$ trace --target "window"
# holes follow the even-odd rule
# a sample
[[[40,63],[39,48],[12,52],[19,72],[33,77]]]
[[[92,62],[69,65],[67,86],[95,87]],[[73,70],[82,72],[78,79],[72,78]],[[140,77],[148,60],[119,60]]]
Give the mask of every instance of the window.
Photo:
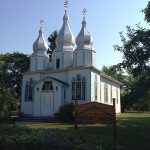
[[[108,86],[105,82],[104,87],[104,102],[106,102],[107,104],[108,100]]]
[[[72,99],[75,100],[85,100],[85,78],[82,77],[82,79],[80,75],[77,75],[76,77],[72,79]]]
[[[101,100],[101,80],[100,82],[100,102]]]
[[[33,89],[32,91],[33,87],[33,81],[34,80],[30,79],[31,80],[26,82],[25,91],[25,101],[32,101],[32,93]]]
[[[56,69],[59,69],[60,67],[60,59],[56,59]]]
[[[52,54],[50,54],[49,57],[49,61],[52,62]]]
[[[64,87],[64,99],[66,99],[66,89]]]
[[[52,82],[50,81],[45,81],[42,88],[43,91],[52,90],[53,90]]]
[[[116,101],[118,104],[118,88],[116,86]]]
[[[97,100],[97,75],[95,75],[94,88],[95,96],[95,100]]]
[[[111,86],[110,89],[111,87],[110,91],[111,103],[113,102],[112,97],[112,84]]]

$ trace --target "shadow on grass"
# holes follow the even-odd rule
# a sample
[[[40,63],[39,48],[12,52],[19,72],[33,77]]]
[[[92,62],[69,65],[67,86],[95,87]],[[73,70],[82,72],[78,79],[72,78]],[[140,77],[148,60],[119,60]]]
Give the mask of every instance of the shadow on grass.
[[[61,140],[69,145],[71,145],[76,149],[81,150],[79,149],[86,150],[101,150],[100,146],[103,145],[103,147],[108,147],[102,149],[113,150],[113,127],[110,125],[103,125],[99,124],[91,125],[79,125],[78,129],[76,132],[74,129],[74,125],[72,124],[60,123],[54,124],[42,124],[42,126],[40,122],[40,124],[31,124],[30,128],[26,125],[22,126],[8,125],[4,125],[0,127],[0,134],[7,135],[11,135],[9,136],[16,135],[20,136],[23,135],[30,135],[40,137],[40,139],[51,140],[55,142],[54,137],[58,135],[58,140]],[[150,115],[146,115],[149,113],[147,113],[143,115],[140,113],[136,113],[128,114],[130,113],[126,114],[122,114],[122,116],[119,116],[117,122],[117,149],[120,150],[149,150],[150,148]],[[52,139],[48,136],[53,135]],[[50,128],[46,127],[50,126]]]

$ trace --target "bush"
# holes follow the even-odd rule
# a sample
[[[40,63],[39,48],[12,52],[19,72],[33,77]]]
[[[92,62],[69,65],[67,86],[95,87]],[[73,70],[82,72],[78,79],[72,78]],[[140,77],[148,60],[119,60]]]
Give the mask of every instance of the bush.
[[[69,103],[67,104],[66,104],[60,107],[58,112],[54,114],[55,117],[61,121],[66,122],[73,122],[74,120],[74,108],[75,108],[73,103]]]
[[[10,99],[10,94],[9,93],[4,91],[0,91],[0,122],[6,122],[10,121],[11,108]]]

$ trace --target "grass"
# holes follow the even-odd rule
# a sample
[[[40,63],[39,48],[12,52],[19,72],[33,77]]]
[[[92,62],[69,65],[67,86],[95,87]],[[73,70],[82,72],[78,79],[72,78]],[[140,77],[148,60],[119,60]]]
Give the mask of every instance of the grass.
[[[136,112],[132,113],[122,113],[121,115],[117,116],[117,149],[120,150],[150,150],[150,112]],[[105,139],[105,141],[112,141],[113,137],[113,131],[112,126],[108,125],[94,124],[96,125],[79,125],[78,131],[74,131],[74,126],[73,124],[61,123],[22,123],[24,124],[19,123],[19,126],[24,126],[30,129],[37,130],[42,129],[49,131],[54,129],[55,130],[59,130],[62,135],[63,133],[64,137],[70,138],[70,140],[76,142],[74,138],[81,138],[87,136],[89,136],[87,138],[82,140],[83,143],[83,141],[86,143],[90,141],[90,143],[86,144],[89,146],[93,144],[97,139]],[[93,150],[97,149],[95,148],[94,144],[92,150]],[[94,143],[97,145],[98,141]],[[96,148],[99,150],[100,150],[100,148]]]
[[[117,116],[117,133],[118,145],[118,149],[123,150],[149,150],[150,148],[150,112],[131,112],[129,113],[122,113],[122,114]],[[107,139],[113,138],[112,133],[112,127],[107,125],[102,125],[96,124],[94,125],[79,125],[79,132],[87,133],[92,134],[96,134],[100,137],[98,138],[109,138]],[[32,128],[46,128],[66,130],[74,130],[74,125],[70,124],[64,124],[44,123],[33,123],[31,124],[26,124],[25,126]]]

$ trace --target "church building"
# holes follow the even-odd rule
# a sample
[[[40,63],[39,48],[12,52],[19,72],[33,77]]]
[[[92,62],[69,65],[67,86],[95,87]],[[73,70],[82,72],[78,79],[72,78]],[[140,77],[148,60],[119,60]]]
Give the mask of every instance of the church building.
[[[22,85],[21,110],[24,114],[28,115],[37,116],[53,116],[59,109],[63,105],[69,103],[74,103],[77,99],[79,104],[87,103],[94,101],[105,104],[112,105],[112,99],[115,98],[116,100],[116,113],[120,113],[120,87],[121,83],[115,79],[105,74],[95,67],[96,53],[92,46],[93,44],[93,39],[90,33],[87,28],[87,22],[84,15],[81,29],[75,40],[73,35],[69,26],[69,18],[66,10],[63,19],[63,24],[57,36],[56,40],[57,46],[54,50],[50,59],[48,53],[47,55],[48,46],[44,38],[43,31],[43,27],[40,28],[38,37],[33,45],[33,52],[30,58],[30,67],[29,71],[23,74]]]

